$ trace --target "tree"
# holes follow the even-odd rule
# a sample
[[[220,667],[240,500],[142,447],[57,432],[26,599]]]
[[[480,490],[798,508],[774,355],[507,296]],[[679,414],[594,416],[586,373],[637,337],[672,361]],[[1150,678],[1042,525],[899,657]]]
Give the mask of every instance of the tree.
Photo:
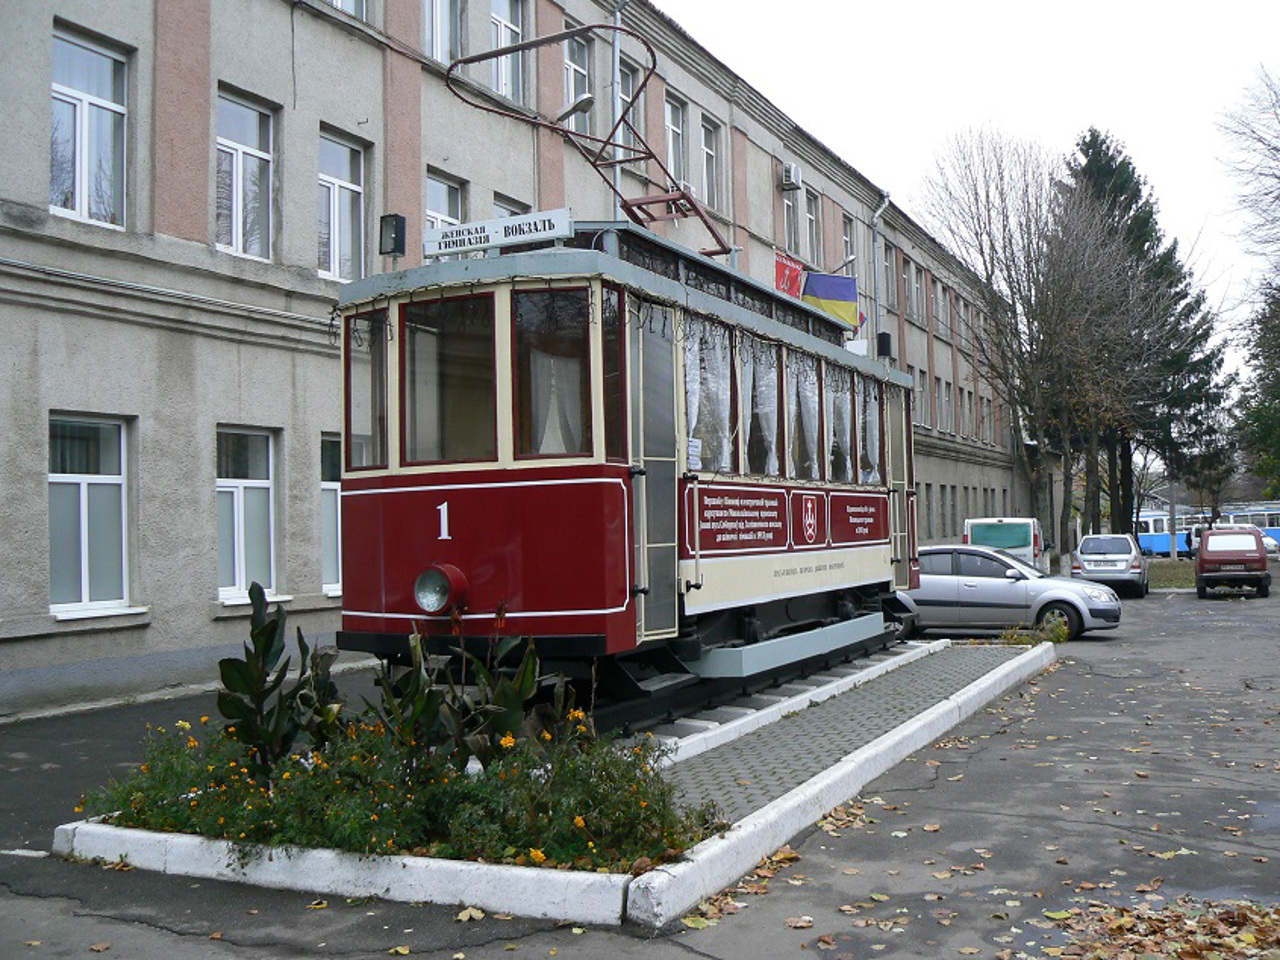
[[[1267,496],[1280,496],[1280,286],[1271,285],[1264,291],[1262,304],[1248,320],[1243,338],[1252,372],[1251,378],[1242,392],[1238,431],[1241,446],[1251,468],[1263,481]]]
[[[1033,515],[1051,521],[1043,512],[1050,448],[1061,456],[1065,491],[1070,491],[1078,452],[1079,424],[1093,398],[1101,395],[1100,343],[1123,336],[1108,320],[1116,305],[1147,295],[1127,266],[1125,250],[1109,228],[1105,208],[1087,191],[1071,188],[1064,165],[1036,147],[986,130],[957,135],[926,184],[926,210],[940,236],[977,277],[986,328],[975,342],[976,357],[1003,405],[1013,412],[1014,452],[1030,483]],[[1059,543],[1067,547],[1071,497],[1065,495],[1059,521]]]
[[[1269,260],[1274,272],[1280,273],[1280,80],[1263,69],[1256,85],[1248,92],[1241,108],[1229,115],[1222,125],[1222,130],[1233,150],[1229,163],[1240,185],[1240,202],[1250,219],[1244,235],[1255,251]]]

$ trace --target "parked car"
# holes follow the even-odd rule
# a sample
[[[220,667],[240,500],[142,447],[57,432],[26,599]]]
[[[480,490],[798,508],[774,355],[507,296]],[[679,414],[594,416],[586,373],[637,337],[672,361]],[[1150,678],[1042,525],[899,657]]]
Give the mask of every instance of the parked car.
[[[917,589],[899,592],[899,598],[915,616],[916,630],[958,629],[963,630],[987,630],[1024,627],[1056,619],[1066,626],[1069,640],[1091,630],[1115,629],[1120,623],[1122,606],[1114,590],[1101,584],[1046,575],[1001,550],[969,545],[922,547],[919,552],[922,585]]]
[[[1255,524],[1231,523],[1215,523],[1211,529],[1218,530],[1255,530],[1260,533],[1265,551],[1270,560],[1280,561],[1280,542],[1278,542]],[[1198,548],[1201,537],[1204,531],[1209,528],[1197,527],[1192,536],[1193,551]]]
[[[1196,588],[1198,597],[1205,598],[1209,589],[1219,587],[1249,587],[1254,589],[1259,597],[1268,597],[1272,577],[1268,568],[1268,559],[1260,531],[1255,528],[1245,529],[1228,529],[1213,528],[1204,530],[1196,558]]]
[[[1083,537],[1072,555],[1071,577],[1108,585],[1116,589],[1124,587],[1140,598],[1147,594],[1149,587],[1149,565],[1137,542],[1129,534],[1091,534]]]
[[[1022,562],[1044,573],[1048,572],[1049,559],[1040,522],[1033,518],[1009,517],[990,517],[986,518],[969,518],[964,521],[963,543],[984,546],[1005,551]]]

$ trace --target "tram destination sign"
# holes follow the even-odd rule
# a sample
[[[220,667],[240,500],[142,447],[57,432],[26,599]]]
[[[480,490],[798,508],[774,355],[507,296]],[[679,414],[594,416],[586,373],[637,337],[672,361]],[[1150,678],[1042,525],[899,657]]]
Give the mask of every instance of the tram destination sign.
[[[569,208],[561,208],[495,219],[424,229],[423,256],[430,257],[464,253],[570,237],[574,229]]]

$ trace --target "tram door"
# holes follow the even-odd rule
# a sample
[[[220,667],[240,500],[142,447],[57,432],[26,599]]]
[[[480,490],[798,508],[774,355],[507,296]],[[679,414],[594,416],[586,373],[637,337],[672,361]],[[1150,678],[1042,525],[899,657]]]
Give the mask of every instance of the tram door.
[[[910,434],[909,411],[905,391],[900,387],[886,384],[883,392],[886,429],[886,467],[890,493],[890,512],[891,546],[895,588],[908,589],[910,578],[911,548],[910,524],[912,520],[909,496],[911,481],[909,463],[911,438]]]
[[[677,477],[674,357],[674,313],[670,307],[628,297],[632,423],[631,452],[633,479],[635,558],[637,636],[640,641],[675,636],[678,618],[677,579]]]

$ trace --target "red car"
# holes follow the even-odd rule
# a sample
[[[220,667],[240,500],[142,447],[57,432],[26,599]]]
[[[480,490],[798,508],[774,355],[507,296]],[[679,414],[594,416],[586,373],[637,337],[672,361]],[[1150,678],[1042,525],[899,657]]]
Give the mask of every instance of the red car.
[[[1205,598],[1210,587],[1253,587],[1259,597],[1268,597],[1271,580],[1266,553],[1261,535],[1257,530],[1237,529],[1224,530],[1210,529],[1204,532],[1196,558],[1196,585],[1198,598]]]

